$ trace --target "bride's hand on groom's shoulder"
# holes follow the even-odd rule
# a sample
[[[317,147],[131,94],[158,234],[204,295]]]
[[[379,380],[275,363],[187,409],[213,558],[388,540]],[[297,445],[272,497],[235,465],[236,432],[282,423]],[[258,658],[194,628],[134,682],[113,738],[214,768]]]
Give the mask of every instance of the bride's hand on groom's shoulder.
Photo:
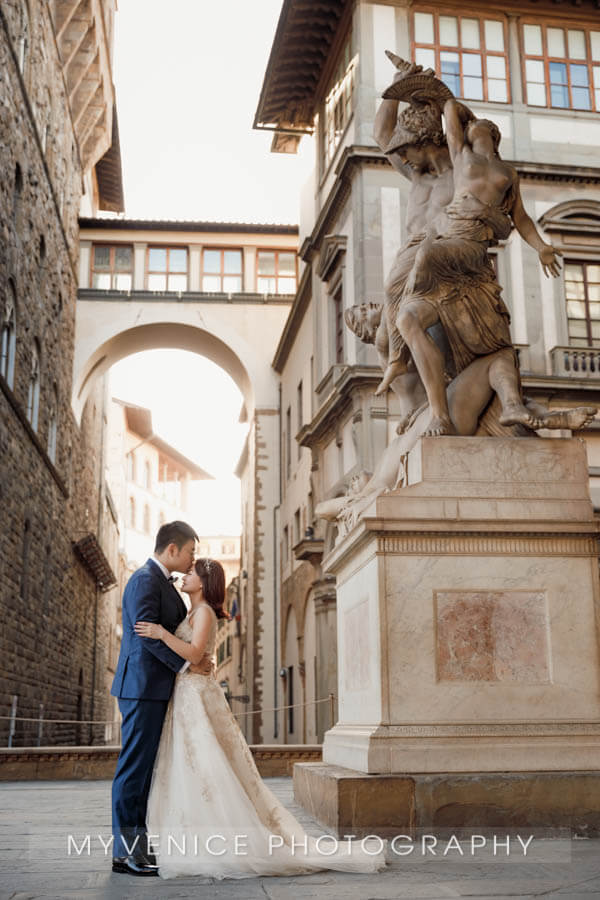
[[[161,640],[163,639],[164,630],[163,626],[157,623],[143,622],[135,622],[134,629],[139,636]]]

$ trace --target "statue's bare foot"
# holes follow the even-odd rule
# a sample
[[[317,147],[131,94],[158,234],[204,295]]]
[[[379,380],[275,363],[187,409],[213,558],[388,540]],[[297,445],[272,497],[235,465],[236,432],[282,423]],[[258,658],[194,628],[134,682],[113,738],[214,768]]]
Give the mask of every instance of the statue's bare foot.
[[[542,418],[535,415],[521,403],[515,403],[505,406],[499,419],[500,425],[509,426],[519,424],[531,429],[536,430],[542,427],[546,427],[542,423]]]
[[[553,410],[549,410],[547,415],[540,417],[541,423],[539,427],[551,429],[563,429],[578,430],[584,428],[590,424],[599,409],[592,407],[578,407],[573,409]]]
[[[456,430],[450,419],[442,416],[433,416],[427,428],[423,433],[423,436],[431,436],[456,435]]]
[[[393,361],[395,362],[389,363],[384,373],[384,376],[381,382],[375,391],[375,396],[380,396],[386,392],[396,377],[402,374],[406,371],[406,367],[401,361]]]

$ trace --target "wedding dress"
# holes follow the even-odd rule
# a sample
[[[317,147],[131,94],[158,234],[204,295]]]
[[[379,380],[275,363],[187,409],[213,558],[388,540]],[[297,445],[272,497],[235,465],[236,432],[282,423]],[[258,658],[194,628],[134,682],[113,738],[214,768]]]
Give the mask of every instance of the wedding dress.
[[[191,673],[189,669],[176,677],[174,690],[168,706],[152,777],[147,814],[148,835],[154,837],[160,877],[167,878],[188,875],[201,875],[216,878],[239,878],[272,875],[286,876],[311,873],[325,869],[369,873],[385,868],[385,842],[336,841],[326,835],[316,840],[306,835],[301,825],[275,797],[262,781],[244,737],[215,678]],[[190,642],[193,630],[187,618],[177,627],[176,636]],[[214,654],[218,620],[212,610],[213,621],[207,644],[207,653]]]

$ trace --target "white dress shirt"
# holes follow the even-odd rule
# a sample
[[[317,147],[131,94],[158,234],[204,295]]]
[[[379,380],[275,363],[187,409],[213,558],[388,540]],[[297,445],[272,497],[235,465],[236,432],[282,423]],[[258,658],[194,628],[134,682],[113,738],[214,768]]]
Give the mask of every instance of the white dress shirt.
[[[158,567],[167,580],[170,580],[171,574],[169,571],[157,557],[153,555],[152,559]],[[186,660],[181,668],[178,673],[180,674],[187,670],[191,664],[189,660]]]

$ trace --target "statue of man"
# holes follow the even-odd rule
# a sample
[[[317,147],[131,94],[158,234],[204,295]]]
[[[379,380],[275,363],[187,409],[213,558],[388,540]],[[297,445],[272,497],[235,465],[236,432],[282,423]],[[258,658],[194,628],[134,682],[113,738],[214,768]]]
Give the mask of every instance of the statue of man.
[[[375,338],[375,344],[383,372],[387,369],[391,358],[403,360],[402,378],[395,381],[393,387],[401,402],[403,415],[398,431],[409,421],[413,412],[426,399],[423,384],[396,325],[398,307],[403,295],[407,280],[413,268],[418,249],[432,223],[443,215],[443,210],[451,200],[454,190],[451,161],[441,124],[441,114],[435,103],[423,103],[407,106],[398,117],[399,100],[384,99],[377,112],[374,127],[374,138],[394,168],[411,182],[406,213],[408,240],[398,251],[385,284],[384,310]],[[393,79],[395,84],[421,67],[405,64]],[[355,331],[355,323],[347,321],[348,325]],[[443,343],[443,335],[438,332],[437,339]]]
[[[430,223],[426,237],[419,246],[398,307],[396,326],[413,359],[425,387],[432,417],[425,435],[454,434],[455,430],[448,407],[442,354],[426,332],[436,322],[442,323],[450,344],[457,371],[462,371],[474,359],[512,346],[509,328],[509,317],[487,253],[489,247],[508,237],[513,223],[523,238],[538,251],[545,274],[559,275],[557,251],[542,240],[522,204],[517,171],[498,156],[500,132],[492,122],[478,119],[462,104],[451,98],[444,105],[448,146],[454,169],[454,196],[443,214]],[[531,424],[531,415],[516,392],[512,390],[499,418],[502,424]],[[404,345],[400,353],[392,354],[377,394],[385,391],[393,379],[405,369]]]

